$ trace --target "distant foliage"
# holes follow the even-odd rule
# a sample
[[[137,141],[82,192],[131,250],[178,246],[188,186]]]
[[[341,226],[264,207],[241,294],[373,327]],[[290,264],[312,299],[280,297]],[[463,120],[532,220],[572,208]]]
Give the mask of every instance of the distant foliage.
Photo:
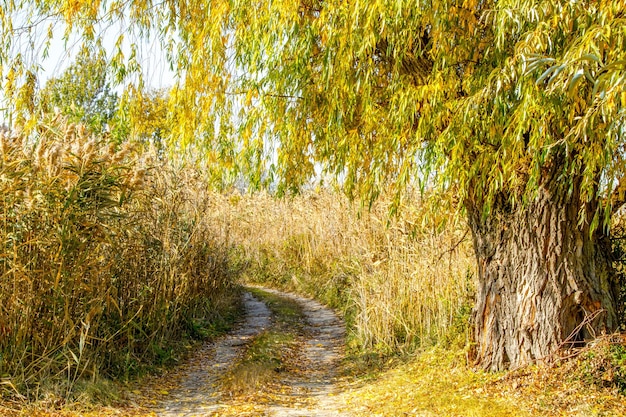
[[[165,150],[172,125],[175,121],[171,120],[168,116],[169,92],[164,89],[151,90],[139,89],[131,89],[122,95],[118,108],[112,122],[112,136],[119,141],[129,138],[147,144],[151,144],[160,151]]]
[[[75,62],[71,65],[58,77],[49,79],[42,90],[37,95],[38,110],[45,114],[61,113],[69,122],[85,124],[92,133],[101,133],[107,128],[110,121],[116,113],[119,101],[117,94],[112,89],[106,58],[103,52],[98,53],[84,48],[78,55]]]

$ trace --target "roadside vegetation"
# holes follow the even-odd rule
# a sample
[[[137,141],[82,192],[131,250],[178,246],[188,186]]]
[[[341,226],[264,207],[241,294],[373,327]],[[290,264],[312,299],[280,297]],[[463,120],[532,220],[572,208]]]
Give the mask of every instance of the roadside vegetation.
[[[212,199],[198,173],[140,144],[108,142],[106,137],[91,135],[83,125],[69,124],[59,117],[41,122],[33,135],[0,134],[0,343],[0,396],[16,401],[42,401],[55,408],[105,386],[107,380],[125,381],[152,368],[172,363],[188,340],[205,338],[226,330],[235,312],[237,293],[229,263],[224,231],[211,221]]]
[[[398,363],[380,374],[370,382],[346,391],[344,397],[348,408],[353,411],[355,416],[487,416],[491,417],[558,416],[623,416],[626,412],[626,400],[611,378],[604,380],[617,364],[614,358],[608,360],[606,354],[615,348],[608,347],[606,339],[576,359],[549,366],[532,366],[514,371],[491,373],[469,368],[462,350],[434,348],[420,353],[403,363]],[[588,372],[592,368],[594,375],[591,379]]]
[[[426,210],[417,194],[402,209],[402,217],[389,217],[389,200],[381,200],[370,209],[360,208],[338,192],[327,191],[307,192],[295,197],[278,200],[264,193],[242,196],[234,193],[224,201],[228,209],[232,240],[238,244],[239,256],[245,264],[245,279],[250,282],[268,285],[309,295],[343,312],[351,329],[350,343],[353,348],[371,350],[383,353],[405,352],[439,343],[449,338],[454,328],[465,344],[465,324],[469,318],[475,282],[474,266],[472,261],[470,237],[460,222],[448,222],[444,228],[441,219],[449,219],[448,213],[431,213],[421,225],[410,222]]]

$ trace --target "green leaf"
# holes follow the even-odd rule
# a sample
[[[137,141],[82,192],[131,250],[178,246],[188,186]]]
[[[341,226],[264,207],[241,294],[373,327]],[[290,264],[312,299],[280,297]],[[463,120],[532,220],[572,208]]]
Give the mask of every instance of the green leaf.
[[[558,69],[558,66],[551,66],[542,73],[535,83],[537,85],[539,85],[544,81],[554,72]]]
[[[577,86],[582,80],[584,76],[584,71],[582,70],[578,70],[570,80],[567,87],[567,92],[568,96],[572,97],[575,95]]]

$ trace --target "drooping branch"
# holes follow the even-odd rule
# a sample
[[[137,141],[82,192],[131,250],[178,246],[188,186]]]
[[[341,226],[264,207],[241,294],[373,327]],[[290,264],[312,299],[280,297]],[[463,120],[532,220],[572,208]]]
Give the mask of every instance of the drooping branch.
[[[622,176],[619,180],[617,185],[614,189],[610,196],[609,201],[611,208],[611,213],[613,214],[617,213],[620,209],[626,205],[626,176]]]

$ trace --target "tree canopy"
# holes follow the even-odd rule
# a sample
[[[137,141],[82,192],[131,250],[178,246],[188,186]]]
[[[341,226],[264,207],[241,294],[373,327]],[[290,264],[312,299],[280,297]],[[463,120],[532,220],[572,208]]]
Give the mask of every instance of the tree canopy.
[[[3,14],[3,43],[7,46],[15,32],[15,15],[32,26],[44,17],[65,21],[68,33],[79,33],[85,43],[98,42],[106,33],[102,28],[114,20],[142,34],[157,33],[179,78],[170,108],[179,122],[170,133],[180,144],[202,139],[209,159],[247,172],[255,183],[279,180],[283,191],[306,182],[319,168],[341,178],[349,192],[373,199],[382,188],[403,189],[408,182],[438,179],[439,185],[453,186],[462,200],[472,190],[488,200],[504,189],[515,202],[531,197],[541,170],[557,149],[566,149],[562,169],[564,181],[581,175],[586,199],[602,198],[606,209],[617,205],[609,196],[623,197],[623,143],[626,59],[624,1],[432,1],[371,1],[261,0],[167,1],[156,4],[148,1],[48,1],[10,2]],[[16,66],[5,53],[1,70],[10,96]],[[120,48],[110,66],[123,73],[133,66],[133,55],[124,57]]]
[[[94,133],[101,133],[116,113],[118,104],[118,98],[116,93],[112,91],[111,84],[108,78],[107,62],[101,51],[99,55],[92,56],[90,50],[83,50],[78,55],[75,62],[66,69],[59,77],[49,79],[37,96],[37,110],[43,113],[52,113],[57,111],[66,116],[70,122],[86,124]]]

